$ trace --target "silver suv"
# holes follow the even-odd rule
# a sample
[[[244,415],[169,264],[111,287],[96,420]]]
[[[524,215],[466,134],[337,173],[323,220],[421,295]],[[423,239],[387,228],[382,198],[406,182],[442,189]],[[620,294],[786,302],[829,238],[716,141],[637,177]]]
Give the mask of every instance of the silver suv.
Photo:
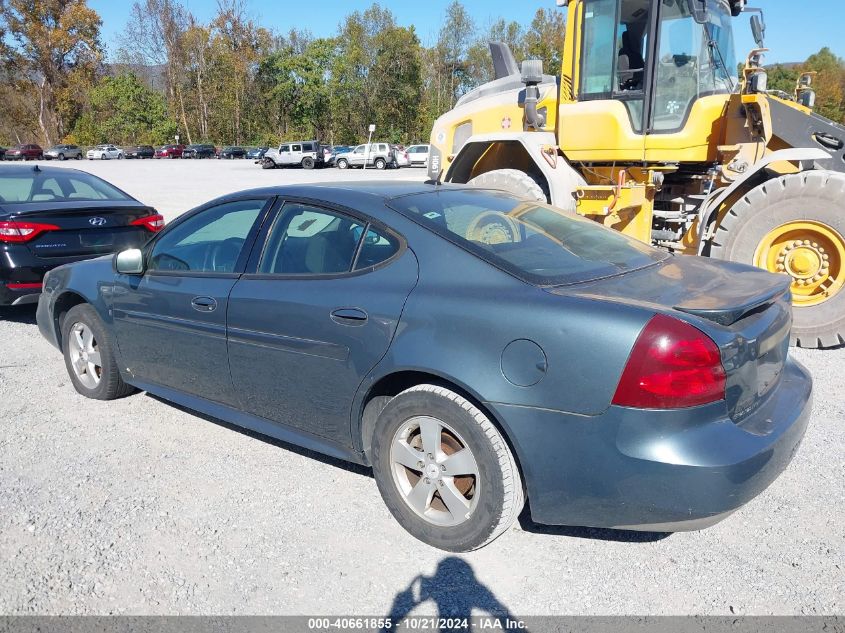
[[[261,163],[264,169],[272,169],[278,167],[301,166],[306,169],[312,169],[316,167],[323,167],[325,162],[323,148],[317,140],[285,143],[276,148],[270,148],[265,154]]]
[[[77,146],[64,144],[62,145],[55,145],[44,152],[45,158],[49,160],[52,159],[62,160],[71,159],[76,159],[78,160],[83,158],[83,151]]]
[[[338,154],[335,161],[336,166],[340,169],[345,169],[351,167],[362,167],[366,164],[369,167],[374,167],[380,170],[396,164],[396,158],[393,150],[389,143],[373,143],[360,145],[345,153]]]

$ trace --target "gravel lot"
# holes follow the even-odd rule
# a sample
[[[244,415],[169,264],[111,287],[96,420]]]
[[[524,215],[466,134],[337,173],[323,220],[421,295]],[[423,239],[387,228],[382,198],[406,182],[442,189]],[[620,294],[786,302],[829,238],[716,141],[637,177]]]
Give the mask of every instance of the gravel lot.
[[[508,611],[517,615],[570,614],[842,614],[845,582],[845,350],[829,352],[794,351],[815,376],[816,394],[814,414],[806,439],[793,464],[769,490],[727,520],[708,530],[669,536],[537,526],[526,520],[487,548],[469,555],[450,556],[417,542],[398,526],[384,507],[370,472],[234,429],[142,394],[109,404],[84,399],[73,390],[58,352],[39,336],[32,308],[0,309],[0,527],[0,614],[390,614],[392,610],[414,608],[414,613]],[[263,171],[249,161],[119,161],[87,163],[66,164],[99,174],[172,218],[196,204],[233,190],[275,183],[374,177],[360,172]],[[378,177],[424,179],[423,169],[382,173]]]

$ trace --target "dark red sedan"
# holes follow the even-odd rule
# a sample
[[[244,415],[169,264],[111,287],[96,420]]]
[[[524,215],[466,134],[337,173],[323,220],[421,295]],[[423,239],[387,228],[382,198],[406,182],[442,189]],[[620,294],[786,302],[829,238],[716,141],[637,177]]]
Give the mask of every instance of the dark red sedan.
[[[9,149],[5,153],[5,160],[36,160],[44,158],[43,150],[38,144],[21,144]]]
[[[155,151],[155,158],[159,159],[162,158],[182,158],[185,146],[181,144],[172,144],[170,145],[166,145],[159,148]]]

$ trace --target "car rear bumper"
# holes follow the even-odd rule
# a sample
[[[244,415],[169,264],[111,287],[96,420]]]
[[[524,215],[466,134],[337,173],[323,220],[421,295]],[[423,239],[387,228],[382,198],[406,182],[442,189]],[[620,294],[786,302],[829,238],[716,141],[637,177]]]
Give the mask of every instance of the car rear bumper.
[[[101,257],[105,253],[95,253],[63,257],[39,257],[31,253],[27,247],[21,244],[5,245],[0,251],[0,305],[18,305],[38,302],[44,278],[48,271],[65,264]],[[9,262],[15,264],[10,267]]]
[[[505,427],[516,451],[526,483],[532,518],[539,523],[655,531],[681,531],[701,529],[718,522],[765,490],[789,464],[805,433],[811,409],[812,380],[806,370],[794,360],[787,361],[781,382],[761,407],[738,425],[728,418],[723,403],[676,411],[651,411],[611,407],[603,414],[591,418],[542,409],[487,403]]]

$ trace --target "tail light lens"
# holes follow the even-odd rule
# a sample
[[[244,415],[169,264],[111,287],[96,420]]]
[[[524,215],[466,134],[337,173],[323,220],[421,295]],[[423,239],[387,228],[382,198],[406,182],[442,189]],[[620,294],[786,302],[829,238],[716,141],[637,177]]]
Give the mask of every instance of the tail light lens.
[[[725,371],[722,365],[720,352],[714,341],[692,325],[667,316],[657,315],[651,319],[636,341],[613,398],[613,404],[626,407],[655,409],[686,408],[723,400],[725,396]]]
[[[137,219],[131,222],[132,225],[137,226],[142,226],[154,233],[162,230],[165,225],[165,220],[160,214],[156,214]]]
[[[61,229],[60,227],[50,224],[30,222],[12,221],[0,221],[0,242],[13,242],[17,243],[30,241],[40,234],[44,232]]]

